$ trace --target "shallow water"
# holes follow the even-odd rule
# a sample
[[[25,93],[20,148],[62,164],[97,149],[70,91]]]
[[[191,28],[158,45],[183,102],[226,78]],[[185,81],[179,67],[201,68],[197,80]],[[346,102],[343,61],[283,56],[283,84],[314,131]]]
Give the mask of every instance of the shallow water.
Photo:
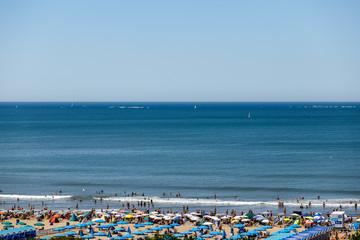
[[[0,200],[16,204],[17,195],[38,196],[31,199],[21,196],[20,203],[37,203],[44,201],[51,207],[62,208],[76,205],[71,199],[82,197],[84,201],[79,206],[83,208],[104,207],[106,203],[115,208],[121,208],[125,195],[135,191],[154,198],[155,207],[178,208],[188,204],[191,208],[213,209],[215,205],[219,211],[227,208],[245,211],[250,208],[260,211],[266,210],[283,211],[277,207],[276,195],[285,203],[289,210],[297,210],[299,205],[294,202],[304,196],[303,205],[312,200],[312,211],[330,211],[340,204],[349,212],[357,213],[350,201],[359,201],[360,197],[360,107],[358,103],[200,103],[75,103],[71,108],[71,103],[1,103],[0,108],[0,162],[1,166],[0,187],[3,191]],[[44,195],[51,195],[60,189],[65,198],[45,199]],[[93,203],[94,196],[104,198],[103,202]],[[176,199],[175,194],[180,192],[182,197]],[[95,194],[102,189],[105,194]],[[326,208],[321,206],[326,199]],[[112,198],[116,192],[119,198]]]

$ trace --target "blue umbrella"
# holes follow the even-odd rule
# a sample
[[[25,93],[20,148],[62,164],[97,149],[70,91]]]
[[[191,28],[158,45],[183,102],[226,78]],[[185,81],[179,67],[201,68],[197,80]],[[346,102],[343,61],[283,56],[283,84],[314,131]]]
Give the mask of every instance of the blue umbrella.
[[[241,224],[237,224],[232,227],[237,228],[244,228],[246,226]]]
[[[259,232],[254,230],[250,231],[248,231],[247,234],[251,235],[255,235],[259,234]]]
[[[94,232],[93,228],[90,228],[90,234],[93,235],[94,233]]]
[[[80,229],[79,234],[80,237],[84,235],[82,229],[81,231]]]
[[[76,227],[80,227],[81,228],[87,226],[84,224],[79,224],[81,223],[73,225]]]
[[[132,233],[135,235],[144,235],[144,233],[140,231],[136,231]]]
[[[111,223],[106,226],[113,227],[114,227],[118,225],[117,223]]]
[[[53,231],[61,231],[65,230],[65,228],[57,227],[59,228],[54,228]]]
[[[162,228],[158,227],[152,227],[154,228],[150,228],[155,231],[159,231],[164,230]]]
[[[202,238],[211,238],[215,236],[211,234],[204,234],[206,235],[202,235]]]
[[[188,235],[193,233],[189,231],[184,231],[180,233],[186,235]]]
[[[91,239],[95,237],[92,235],[85,235],[80,238],[87,239]]]
[[[121,231],[125,231],[125,229],[120,227],[121,228],[116,228],[113,230],[114,232]]]
[[[175,217],[174,220],[176,220],[180,219],[180,217]]]
[[[197,228],[196,228],[192,228],[188,230],[191,232],[196,232],[196,231],[200,232],[202,230]]]
[[[200,237],[195,237],[195,240],[204,240],[204,238]]]
[[[211,232],[210,233],[210,234],[215,235],[222,235],[222,233],[218,231],[213,231]]]
[[[150,222],[147,222],[143,223],[143,225],[154,225],[154,223]]]
[[[124,238],[119,236],[115,236],[111,238],[114,240],[123,240]]]
[[[174,234],[173,236],[177,238],[181,238],[185,236],[182,234]]]
[[[52,238],[48,236],[40,238],[43,240],[47,240]]]
[[[134,238],[134,235],[128,234],[127,234],[122,237],[124,238]]]
[[[70,226],[65,226],[64,229],[75,229],[75,226],[72,226],[68,225]]]
[[[224,228],[222,235],[225,239],[226,237],[226,233]]]
[[[92,222],[88,222],[84,224],[87,226],[91,226],[96,225],[96,224]]]
[[[112,236],[110,231],[108,231],[107,236],[107,238],[111,238]]]
[[[131,234],[130,226],[129,228],[128,226],[127,233],[130,234]]]
[[[116,223],[120,224],[128,224],[128,222],[126,221],[120,221]]]
[[[54,237],[65,237],[65,234],[59,233],[60,234],[55,234]]]
[[[167,229],[174,228],[172,226],[168,225],[163,225],[159,227],[163,229]]]
[[[103,232],[98,232],[93,234],[95,235],[93,236],[105,236],[107,235]]]
[[[231,236],[231,239],[240,239],[243,237],[240,235],[235,235]]]
[[[145,225],[141,224],[135,224],[134,227],[137,228],[141,227],[145,227]]]
[[[147,233],[154,233],[154,231],[150,230],[145,230],[142,232]]]
[[[97,228],[108,228],[110,226],[106,225],[98,225]]]
[[[77,235],[77,233],[70,231],[71,232],[66,232],[65,235],[68,236],[72,236]]]
[[[177,223],[173,223],[169,225],[173,227],[179,226],[181,225]]]
[[[94,222],[99,223],[103,223],[107,222],[101,219],[97,219],[99,220],[95,220]]]
[[[207,226],[202,225],[204,226],[199,226],[198,229],[209,229],[209,227]]]

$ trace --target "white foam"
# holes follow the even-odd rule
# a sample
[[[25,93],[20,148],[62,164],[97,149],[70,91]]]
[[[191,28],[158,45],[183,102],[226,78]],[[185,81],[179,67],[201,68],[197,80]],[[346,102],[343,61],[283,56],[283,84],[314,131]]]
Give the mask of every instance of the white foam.
[[[250,201],[228,200],[215,199],[193,198],[170,198],[150,197],[137,196],[135,197],[107,197],[102,199],[105,201],[136,202],[141,201],[150,202],[149,198],[156,204],[182,205],[212,206],[248,206],[257,205],[278,206],[278,201]],[[339,207],[340,203],[344,207],[350,207],[354,205],[355,201],[354,199],[352,204],[349,203],[351,199],[333,199],[328,201],[320,199],[321,200],[315,199],[317,200],[311,200],[311,206],[323,206],[323,201],[327,207]],[[309,204],[309,200],[305,201],[305,200],[300,201],[297,204],[294,199],[294,201],[283,201],[285,206],[290,206],[299,207],[301,203],[304,207]],[[100,199],[99,197],[94,199]]]
[[[0,194],[0,199],[18,199],[23,200],[21,199],[38,200],[55,200],[68,199],[72,197],[73,196],[67,195],[25,195],[7,194]]]

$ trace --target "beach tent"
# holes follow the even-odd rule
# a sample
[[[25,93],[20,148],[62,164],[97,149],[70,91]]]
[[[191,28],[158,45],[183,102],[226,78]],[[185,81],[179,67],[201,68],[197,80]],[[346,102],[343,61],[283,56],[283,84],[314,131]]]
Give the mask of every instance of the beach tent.
[[[71,221],[78,221],[78,220],[77,216],[73,213],[70,219],[68,220]]]
[[[245,215],[250,219],[251,219],[256,215],[254,213],[250,212]]]
[[[59,223],[59,222],[58,218],[54,217],[50,219],[50,223]]]

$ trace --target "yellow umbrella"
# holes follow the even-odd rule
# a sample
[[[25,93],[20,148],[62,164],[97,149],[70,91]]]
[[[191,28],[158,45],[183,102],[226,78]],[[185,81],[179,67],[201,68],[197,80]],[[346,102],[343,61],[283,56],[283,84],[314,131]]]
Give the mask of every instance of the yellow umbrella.
[[[125,218],[132,218],[133,216],[129,214],[130,215],[126,215]]]
[[[236,220],[233,220],[232,223],[238,223],[240,221]]]
[[[284,221],[290,221],[292,219],[286,218],[285,217]]]
[[[315,219],[313,217],[309,216],[307,216],[306,219],[312,219],[310,220]]]

